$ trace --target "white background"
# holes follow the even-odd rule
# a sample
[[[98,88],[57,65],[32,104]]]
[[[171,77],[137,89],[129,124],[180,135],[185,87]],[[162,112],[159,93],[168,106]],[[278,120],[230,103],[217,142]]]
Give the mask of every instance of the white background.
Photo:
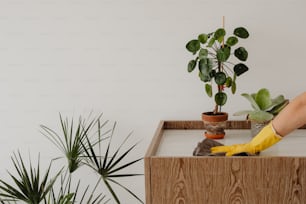
[[[200,119],[201,112],[213,109],[213,101],[205,95],[204,86],[195,73],[187,74],[187,63],[193,56],[185,50],[185,44],[200,33],[213,31],[222,25],[222,15],[226,17],[225,28],[230,31],[239,26],[245,26],[250,32],[250,38],[240,42],[249,52],[248,66],[251,69],[237,80],[237,94],[229,97],[227,104],[223,110],[229,112],[231,119],[241,119],[231,115],[236,111],[249,108],[248,102],[239,95],[244,92],[254,92],[260,88],[265,87],[270,89],[272,96],[283,94],[290,99],[305,90],[306,30],[305,26],[306,12],[306,0],[259,0],[255,1],[237,0],[210,1],[198,0],[187,1],[163,0],[26,0],[0,0],[0,151],[0,178],[8,179],[6,170],[12,168],[10,157],[14,151],[20,150],[27,158],[28,153],[36,160],[39,151],[42,159],[48,163],[49,159],[62,154],[44,137],[39,132],[39,125],[42,124],[59,131],[59,112],[68,117],[86,116],[91,111],[97,114],[103,111],[105,119],[119,122],[116,137],[117,143],[131,131],[134,131],[132,142],[142,140],[135,152],[129,158],[143,157],[159,121],[171,119],[178,120],[190,119],[195,120]],[[137,194],[144,199],[144,177],[123,181]],[[130,196],[120,192],[123,203],[136,203]],[[143,173],[143,162],[130,169],[131,172]]]

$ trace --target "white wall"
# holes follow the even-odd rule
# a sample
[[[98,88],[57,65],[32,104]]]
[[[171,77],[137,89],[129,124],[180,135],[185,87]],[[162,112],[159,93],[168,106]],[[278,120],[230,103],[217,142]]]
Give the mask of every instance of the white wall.
[[[61,154],[39,132],[39,124],[44,124],[54,129],[59,128],[58,113],[71,117],[83,114],[104,112],[104,118],[119,122],[118,136],[122,137],[134,130],[133,138],[137,140],[142,139],[142,143],[134,153],[133,157],[143,156],[159,121],[169,119],[199,119],[201,112],[213,109],[213,102],[206,97],[202,83],[195,74],[187,74],[187,63],[192,57],[185,49],[186,42],[200,33],[212,31],[221,26],[222,15],[226,15],[226,28],[230,30],[238,26],[248,27],[251,37],[243,42],[249,53],[248,63],[250,70],[238,79],[238,87],[236,96],[231,96],[224,110],[230,113],[249,107],[249,103],[239,95],[244,92],[253,92],[262,87],[270,88],[273,96],[281,93],[290,98],[305,90],[305,77],[306,41],[305,14],[306,0],[256,0],[208,1],[194,0],[190,1],[162,0],[147,1],[141,0],[0,0],[0,130],[0,178],[7,178],[6,170],[12,167],[9,158],[13,151],[30,152],[33,157],[39,152],[46,159]],[[133,181],[133,189],[144,199],[144,176]],[[134,167],[134,172],[143,172],[143,164]],[[128,196],[124,194],[128,203],[133,203]]]

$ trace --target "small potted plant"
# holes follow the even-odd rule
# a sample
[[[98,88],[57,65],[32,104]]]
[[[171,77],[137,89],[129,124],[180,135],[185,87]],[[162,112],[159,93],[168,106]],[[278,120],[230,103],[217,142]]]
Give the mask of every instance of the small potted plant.
[[[205,90],[208,96],[214,98],[215,104],[213,111],[202,113],[202,118],[206,129],[205,136],[214,139],[219,139],[223,138],[225,134],[224,129],[229,115],[225,112],[221,112],[221,108],[227,101],[227,96],[226,89],[230,88],[233,95],[236,91],[236,77],[237,77],[248,71],[248,67],[244,63],[248,57],[248,52],[244,47],[238,46],[239,39],[245,39],[249,37],[249,33],[245,27],[239,27],[233,30],[233,34],[226,38],[226,30],[223,28],[219,28],[215,31],[207,34],[205,33],[198,35],[197,39],[190,40],[186,45],[186,49],[196,57],[188,62],[188,72],[193,72],[197,66],[199,79],[205,83]],[[229,61],[233,55],[236,57],[236,61]],[[216,90],[213,90],[213,82],[217,86],[214,86]]]
[[[240,94],[249,101],[251,105],[252,109],[253,110],[245,110],[234,113],[235,116],[246,115],[247,119],[251,121],[251,135],[252,137],[257,135],[259,131],[273,119],[289,102],[288,98],[287,100],[283,95],[280,95],[272,99],[269,90],[265,88],[261,88],[261,89],[257,91],[257,93],[248,94],[246,93]]]

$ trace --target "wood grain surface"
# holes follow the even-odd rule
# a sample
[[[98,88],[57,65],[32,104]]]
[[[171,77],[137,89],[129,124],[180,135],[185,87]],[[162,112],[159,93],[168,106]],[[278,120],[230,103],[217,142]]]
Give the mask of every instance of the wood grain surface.
[[[152,182],[150,199],[152,204],[225,204],[229,203],[240,204],[289,204],[293,203],[298,204],[306,203],[306,158],[285,157],[281,158],[241,157],[237,158],[213,157],[203,157],[201,158],[151,158],[151,176]]]
[[[163,129],[205,129],[205,127],[202,121],[198,120],[190,121],[178,121],[175,120],[171,121],[162,121],[164,124]],[[228,120],[226,125],[226,129],[250,129],[251,125],[251,122],[246,120]],[[306,125],[304,125],[299,128],[301,129],[306,129]]]
[[[202,121],[195,120],[197,121],[164,121],[164,129],[205,129],[205,127]],[[226,124],[226,129],[250,129],[250,121],[243,121],[239,120],[235,121],[236,120],[228,120]]]

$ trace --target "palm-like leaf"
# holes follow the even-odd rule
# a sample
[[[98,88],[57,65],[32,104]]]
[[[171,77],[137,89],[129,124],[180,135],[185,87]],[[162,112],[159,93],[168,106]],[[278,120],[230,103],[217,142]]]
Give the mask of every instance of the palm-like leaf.
[[[142,160],[142,158],[137,159],[126,163],[121,165],[123,159],[134,149],[137,143],[132,146],[122,153],[120,151],[122,147],[131,135],[130,133],[116,150],[111,156],[110,150],[112,138],[115,130],[116,122],[112,129],[111,135],[106,149],[103,155],[99,154],[101,151],[101,146],[99,143],[99,152],[98,154],[94,148],[94,146],[88,138],[86,139],[86,143],[83,143],[83,147],[88,146],[88,148],[84,148],[85,150],[87,161],[86,159],[86,164],[97,172],[101,176],[104,183],[113,196],[117,203],[120,203],[119,199],[115,192],[110,184],[110,182],[118,185],[124,189],[134,197],[140,202],[143,203],[143,202],[140,198],[127,188],[116,181],[112,178],[118,178],[136,176],[143,175],[141,174],[121,174],[117,172],[124,169]]]
[[[62,134],[59,134],[53,130],[41,124],[42,131],[40,132],[47,137],[51,142],[60,149],[67,159],[69,172],[71,173],[75,171],[82,163],[82,156],[84,152],[84,148],[82,145],[90,133],[92,129],[100,119],[102,116],[102,114],[96,118],[92,119],[88,122],[80,117],[75,128],[73,118],[70,123],[67,118],[63,119],[60,113],[60,122],[61,126]],[[107,121],[102,124],[101,128],[109,122]],[[99,141],[92,141],[93,144],[97,144]],[[102,140],[106,138],[99,138],[99,140]],[[108,133],[106,132],[104,135]],[[89,147],[84,147],[87,148]]]
[[[89,184],[85,189],[80,195],[82,197],[77,197],[79,193],[80,179],[78,182],[74,190],[72,192],[71,187],[71,183],[72,179],[71,178],[71,174],[69,174],[68,178],[61,176],[61,187],[58,193],[56,195],[53,188],[51,191],[50,191],[47,204],[71,204],[75,203],[82,204],[84,203],[89,204],[104,204],[108,203],[110,199],[107,199],[106,196],[101,193],[97,195],[94,195],[97,185],[95,186],[91,192],[87,191],[89,190]],[[99,180],[97,183],[98,184]]]
[[[16,153],[11,159],[16,170],[19,176],[15,176],[9,173],[15,184],[16,185],[12,185],[0,179],[0,188],[2,191],[0,195],[3,198],[2,201],[23,201],[27,203],[33,204],[37,204],[42,201],[51,189],[58,176],[59,176],[62,170],[57,173],[56,176],[49,180],[48,179],[51,166],[51,162],[42,179],[40,176],[41,175],[40,168],[40,162],[38,159],[37,168],[33,168],[31,164],[28,170],[25,166],[23,160],[19,152],[17,157]]]

